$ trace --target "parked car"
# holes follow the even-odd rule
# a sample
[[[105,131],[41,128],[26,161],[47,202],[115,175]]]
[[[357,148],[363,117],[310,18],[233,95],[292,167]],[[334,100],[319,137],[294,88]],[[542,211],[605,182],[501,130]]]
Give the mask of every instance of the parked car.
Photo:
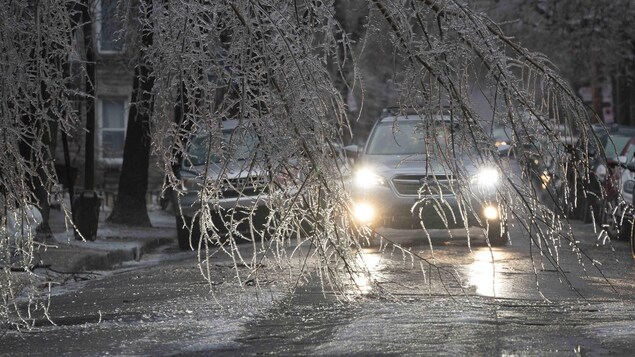
[[[491,162],[485,157],[477,158],[477,154],[465,130],[461,130],[460,121],[446,113],[426,115],[392,113],[376,122],[364,147],[359,152],[355,163],[351,190],[354,203],[355,219],[372,227],[411,228],[424,226],[428,228],[450,228],[476,226],[485,228],[486,237],[491,245],[500,246],[508,243],[508,233],[505,212],[498,199],[502,185],[502,174],[496,166],[485,164],[476,165],[477,162]]]
[[[594,125],[593,130],[598,139],[585,142],[588,146],[581,145],[582,141],[572,140],[575,144],[562,143],[562,149],[555,150],[559,153],[545,155],[544,151],[539,151],[535,158],[536,163],[540,162],[544,163],[542,168],[535,170],[542,170],[542,180],[543,188],[549,191],[551,196],[560,199],[557,208],[561,210],[563,214],[570,218],[582,220],[586,223],[594,222],[605,227],[610,219],[611,209],[615,207],[615,202],[619,193],[618,183],[624,164],[624,158],[620,159],[620,154],[632,136],[635,136],[634,128],[616,125],[609,127]],[[563,167],[566,171],[563,177],[558,177],[557,173],[562,171]],[[589,167],[588,173],[581,168]],[[565,160],[553,160],[561,157]],[[567,165],[555,168],[555,165]]]
[[[269,212],[267,205],[269,197],[267,190],[270,172],[256,150],[259,140],[257,133],[249,121],[233,120],[222,120],[222,133],[217,137],[208,133],[197,134],[191,138],[179,171],[180,187],[172,193],[175,205],[177,236],[181,250],[196,249],[200,240],[202,229],[226,232],[228,227],[236,225],[239,232],[249,232],[251,227],[262,227]],[[204,225],[201,225],[204,204],[209,206],[210,217],[204,217]],[[221,153],[209,149],[221,147]],[[208,197],[202,202],[201,197]]]
[[[607,228],[610,235],[615,238],[624,238],[627,230],[619,228],[619,224],[615,224],[615,218],[619,216],[619,221],[622,221],[625,206],[625,202],[632,202],[624,200],[623,183],[622,175],[626,173],[627,157],[632,157],[635,147],[629,144],[635,139],[635,128],[627,126],[613,125],[600,137],[600,141],[603,146],[603,154],[598,152],[592,165],[593,173],[601,185],[601,193],[598,193],[598,199],[592,204],[593,210],[599,217],[599,221]]]
[[[610,178],[605,180],[613,189],[610,195],[606,195],[606,210],[609,211],[608,219],[605,225],[609,236],[614,239],[625,240],[633,240],[633,234],[634,198],[633,189],[635,185],[635,160],[633,160],[635,152],[635,133],[626,143],[617,157],[609,162],[613,162]]]

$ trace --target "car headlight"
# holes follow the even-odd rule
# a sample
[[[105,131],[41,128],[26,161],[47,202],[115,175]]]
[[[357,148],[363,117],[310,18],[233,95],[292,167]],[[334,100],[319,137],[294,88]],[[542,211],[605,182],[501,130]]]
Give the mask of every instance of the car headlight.
[[[500,181],[500,174],[498,170],[494,168],[485,167],[480,169],[475,176],[473,176],[471,181],[474,186],[481,189],[486,190],[490,190],[495,188],[499,185]]]
[[[354,183],[356,187],[363,188],[368,188],[385,184],[384,178],[376,174],[372,171],[368,169],[360,169],[355,172],[354,179]]]
[[[502,144],[503,146],[507,145],[507,142],[505,141],[500,140],[495,142],[495,147],[497,147],[497,148],[501,146]]]
[[[366,202],[363,202],[355,204],[354,209],[354,215],[357,220],[363,223],[367,224],[371,222],[375,217],[375,213],[376,215],[375,209],[372,204]]]

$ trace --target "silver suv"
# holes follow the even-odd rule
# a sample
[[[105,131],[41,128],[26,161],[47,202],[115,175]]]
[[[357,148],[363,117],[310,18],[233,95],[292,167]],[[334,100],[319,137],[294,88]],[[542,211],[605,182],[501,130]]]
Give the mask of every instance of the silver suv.
[[[257,148],[259,141],[258,135],[249,121],[223,120],[221,124],[221,135],[208,133],[191,138],[179,173],[180,189],[175,191],[173,197],[175,204],[177,235],[180,249],[197,249],[201,234],[201,229],[223,233],[230,227],[236,227],[236,231],[247,234],[253,232],[253,227],[262,227],[269,213],[267,205],[269,199],[268,190],[268,171],[264,166],[266,161],[259,157]],[[211,216],[200,217],[208,211]]]
[[[485,228],[486,237],[491,245],[499,246],[508,243],[508,234],[505,213],[499,202],[502,177],[500,171],[485,158],[477,153],[474,136],[459,126],[459,120],[448,114],[402,114],[394,113],[379,120],[374,126],[365,147],[358,152],[352,181],[352,193],[355,219],[372,227],[411,228],[417,227],[434,228],[452,228],[478,226]]]

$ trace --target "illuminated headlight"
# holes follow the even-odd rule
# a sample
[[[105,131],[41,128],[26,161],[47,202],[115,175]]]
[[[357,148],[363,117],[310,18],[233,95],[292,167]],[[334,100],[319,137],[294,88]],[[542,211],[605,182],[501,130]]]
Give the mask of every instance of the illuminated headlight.
[[[631,180],[629,180],[624,183],[623,188],[624,192],[627,193],[632,194],[634,190],[635,185],[635,181]]]
[[[501,146],[502,145],[506,145],[508,144],[504,141],[496,141],[495,143],[495,147],[497,147],[497,148]]]
[[[543,189],[545,189],[548,187],[549,183],[551,180],[551,176],[548,171],[543,171],[543,172],[540,177],[542,190]]]
[[[499,215],[499,214],[498,210],[496,206],[493,206],[489,205],[491,206],[486,206],[483,210],[483,216],[488,220],[494,220],[498,219]]]
[[[498,170],[494,168],[481,168],[478,172],[472,179],[472,184],[476,186],[481,189],[490,190],[498,186],[500,181],[500,174]]]
[[[355,172],[354,179],[354,183],[356,187],[363,188],[368,188],[380,185],[384,185],[385,183],[384,179],[370,170],[366,169],[361,169]]]
[[[355,204],[354,209],[354,214],[356,219],[363,223],[370,223],[374,219],[375,215],[375,211],[374,207],[370,204],[365,202]]]

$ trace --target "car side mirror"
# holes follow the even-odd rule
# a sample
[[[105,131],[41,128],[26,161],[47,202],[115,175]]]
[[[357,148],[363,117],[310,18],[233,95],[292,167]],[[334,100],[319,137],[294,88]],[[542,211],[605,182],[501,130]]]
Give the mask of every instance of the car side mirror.
[[[356,160],[359,156],[360,151],[360,147],[358,145],[352,144],[354,145],[349,145],[344,147],[344,152],[347,158],[349,159]]]
[[[610,158],[607,161],[607,166],[610,168],[614,168],[618,166],[623,167],[621,168],[626,168],[626,157],[624,156],[618,156],[620,157]]]
[[[632,172],[635,172],[635,160],[631,160],[626,166],[627,169]]]

